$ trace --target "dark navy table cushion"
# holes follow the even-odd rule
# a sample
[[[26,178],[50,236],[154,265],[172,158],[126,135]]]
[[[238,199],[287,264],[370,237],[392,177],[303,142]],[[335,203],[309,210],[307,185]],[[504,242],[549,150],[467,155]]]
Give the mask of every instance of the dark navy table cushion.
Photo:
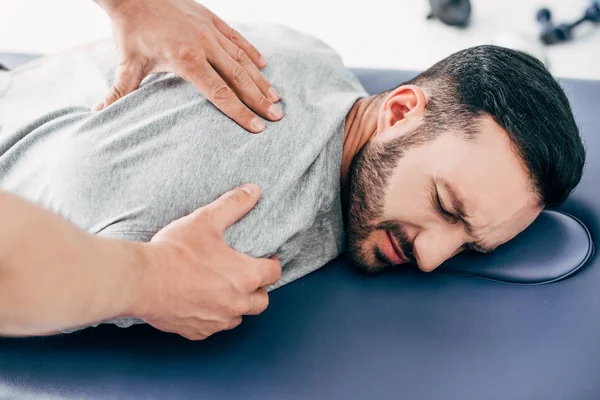
[[[246,318],[238,329],[218,334],[203,342],[194,342],[144,326],[122,329],[108,325],[54,338],[0,339],[0,398],[70,398],[145,399],[456,399],[517,400],[600,399],[600,268],[597,257],[588,255],[588,265],[570,277],[547,285],[508,285],[491,279],[537,283],[572,274],[591,248],[585,226],[594,240],[600,232],[600,196],[600,141],[598,134],[600,102],[600,82],[566,80],[562,83],[572,103],[588,149],[588,159],[582,183],[558,213],[548,211],[517,240],[478,260],[449,262],[441,271],[427,274],[411,268],[399,268],[377,277],[366,277],[356,272],[344,256],[306,277],[273,292],[268,310],[260,316]],[[411,76],[411,72],[354,70],[368,89],[378,91],[392,87]],[[471,272],[489,279],[474,278]]]
[[[486,255],[470,252],[462,253],[446,262],[440,267],[441,271],[470,275],[506,283],[535,284],[551,283],[568,277],[579,271],[589,260],[593,254],[594,247],[588,230],[578,219],[557,211],[543,211],[537,219],[523,232],[514,239],[501,246],[494,252]]]

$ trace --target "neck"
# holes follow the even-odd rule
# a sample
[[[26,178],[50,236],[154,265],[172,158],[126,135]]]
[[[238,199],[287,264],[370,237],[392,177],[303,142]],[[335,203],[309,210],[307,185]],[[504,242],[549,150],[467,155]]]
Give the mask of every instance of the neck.
[[[341,190],[342,204],[345,209],[348,197],[348,183],[350,171],[350,167],[354,158],[363,147],[377,132],[377,120],[379,110],[384,99],[383,96],[369,96],[358,100],[353,106],[346,118],[345,123],[343,150],[341,168]]]

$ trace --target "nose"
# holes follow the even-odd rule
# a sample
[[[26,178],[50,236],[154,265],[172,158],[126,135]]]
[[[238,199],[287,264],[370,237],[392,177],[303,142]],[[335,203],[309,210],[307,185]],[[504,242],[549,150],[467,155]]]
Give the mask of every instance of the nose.
[[[426,272],[429,272],[434,270],[445,261],[460,252],[464,243],[464,232],[458,223],[457,225],[442,227],[442,226],[420,232],[415,238],[413,244],[414,256],[420,269]]]

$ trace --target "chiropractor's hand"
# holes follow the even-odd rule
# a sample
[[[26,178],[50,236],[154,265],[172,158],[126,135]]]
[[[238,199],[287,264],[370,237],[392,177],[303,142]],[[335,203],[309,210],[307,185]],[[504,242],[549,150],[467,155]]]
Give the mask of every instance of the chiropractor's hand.
[[[283,117],[283,113],[275,103],[279,100],[279,95],[258,69],[266,67],[267,62],[256,49],[236,31],[205,7],[192,0],[95,0],[107,13],[112,23],[113,35],[119,53],[119,61],[114,82],[103,102],[95,106],[94,110],[101,110],[137,88],[147,75],[158,72],[173,72],[190,82],[219,109],[245,129],[255,133],[264,131],[264,122],[250,110],[269,120],[276,121]]]
[[[143,274],[145,281],[141,283],[138,303],[134,307],[134,313],[156,328],[165,331],[177,333],[191,340],[203,339],[219,331],[233,328],[241,323],[242,315],[260,314],[268,306],[268,296],[265,287],[278,281],[281,276],[281,264],[275,256],[268,259],[256,259],[231,249],[223,237],[225,229],[241,218],[254,207],[259,197],[259,188],[255,185],[244,185],[245,191],[239,188],[225,194],[214,202],[197,210],[191,214],[170,224],[157,233],[148,245],[153,259],[147,272]]]

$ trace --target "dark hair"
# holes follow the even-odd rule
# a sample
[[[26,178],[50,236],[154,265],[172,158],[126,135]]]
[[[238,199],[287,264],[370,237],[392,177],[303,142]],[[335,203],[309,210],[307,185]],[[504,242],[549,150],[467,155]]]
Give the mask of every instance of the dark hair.
[[[485,45],[460,51],[444,59],[405,84],[413,84],[423,88],[428,97],[424,122],[430,132],[442,132],[451,129],[460,131],[472,138],[476,133],[477,125],[472,122],[485,113],[491,116],[508,134],[516,152],[525,163],[542,206],[553,207],[562,204],[581,179],[585,158],[585,151],[567,97],[558,83],[539,60],[525,53],[497,46]]]

